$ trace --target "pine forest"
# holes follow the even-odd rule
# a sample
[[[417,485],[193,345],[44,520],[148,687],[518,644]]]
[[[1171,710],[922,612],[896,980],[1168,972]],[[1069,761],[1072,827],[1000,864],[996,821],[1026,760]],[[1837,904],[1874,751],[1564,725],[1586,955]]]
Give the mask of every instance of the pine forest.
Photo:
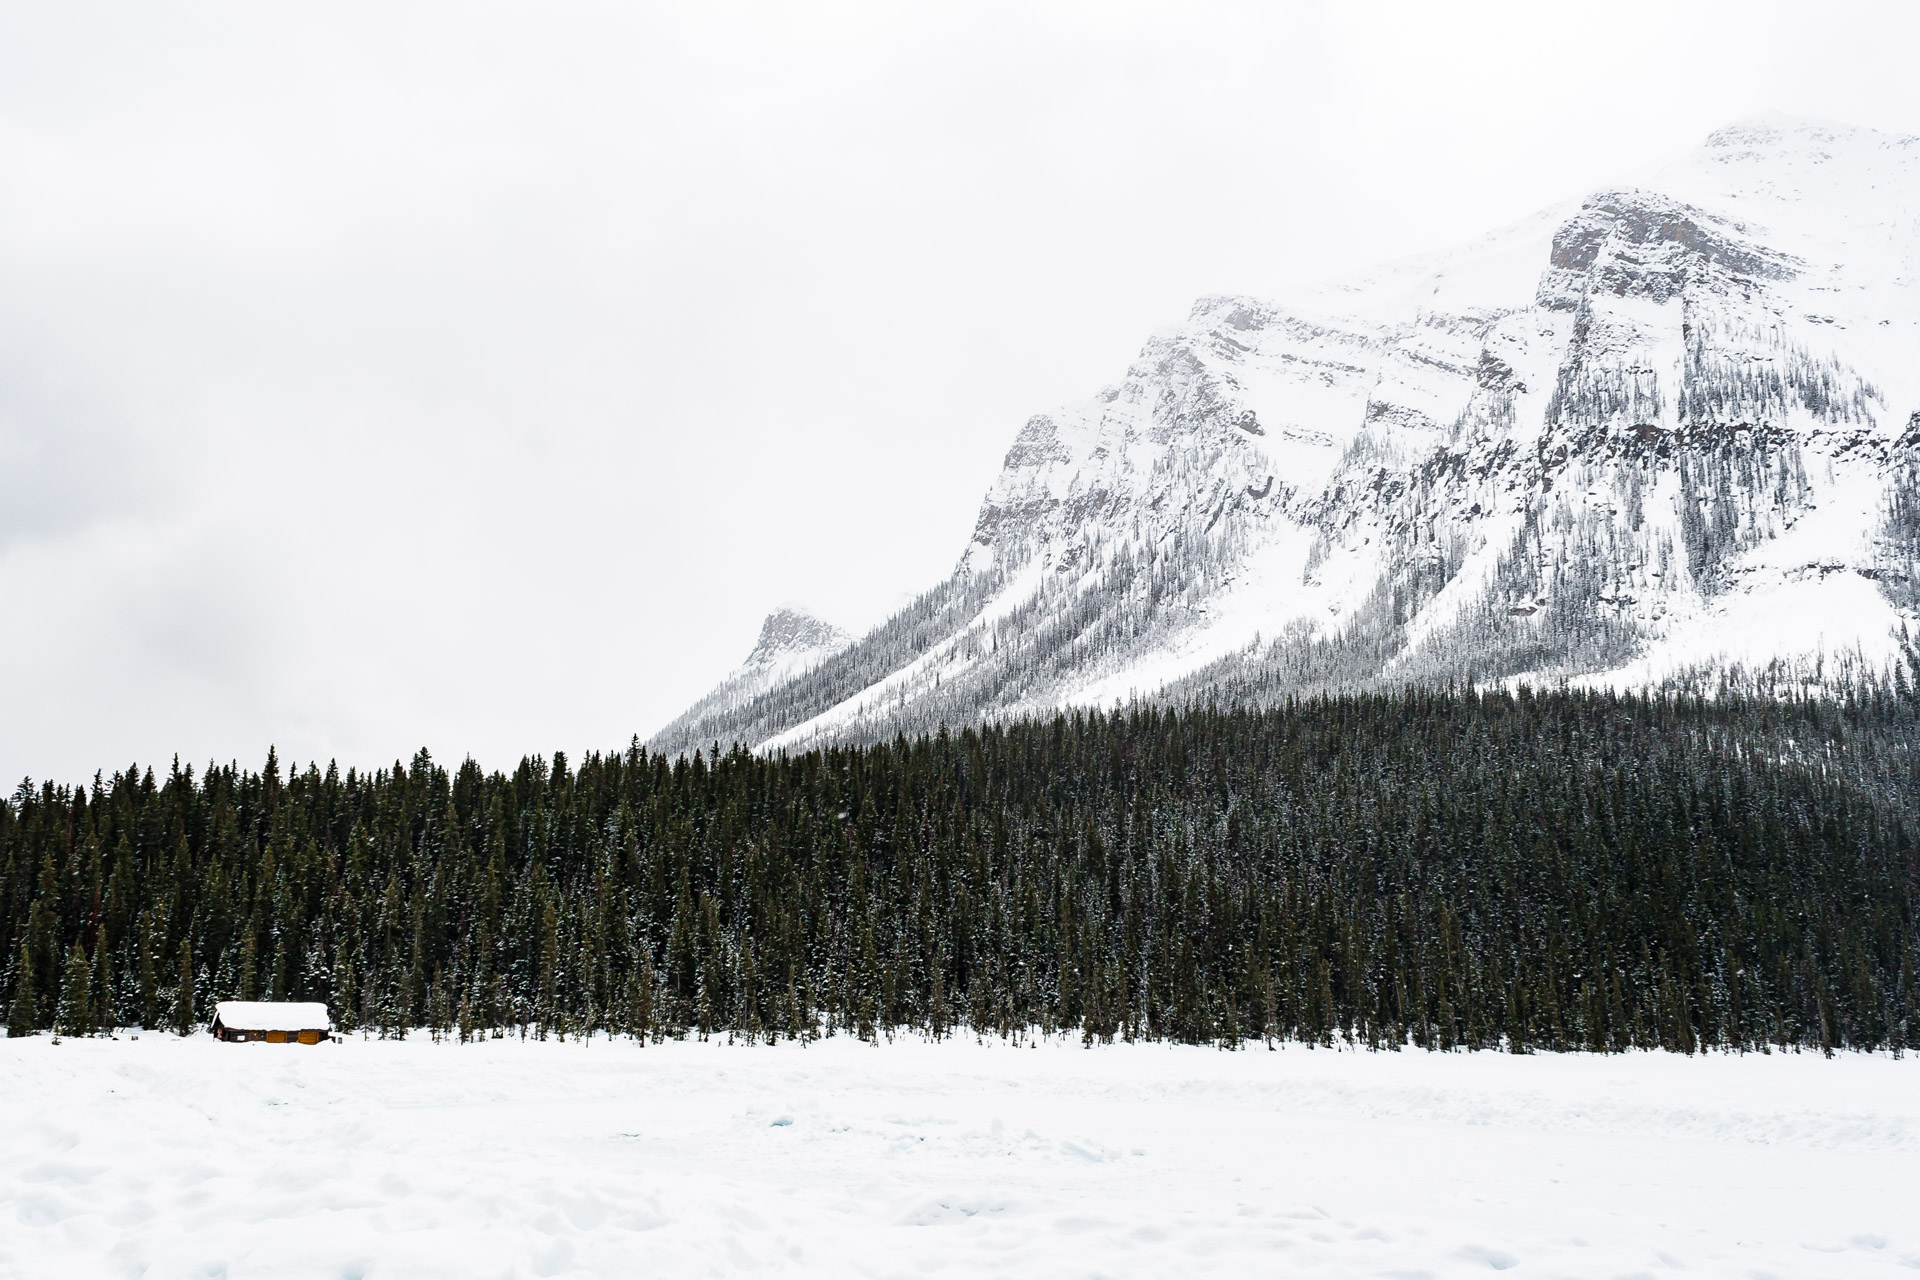
[[[661,1037],[802,1038],[826,1034],[1160,1039],[1240,1047],[1281,1040],[1387,1048],[1539,1050],[1908,1048],[1920,1027],[1920,702],[1905,679],[1832,698],[1421,691],[1312,698],[1264,710],[1138,706],[770,756],[723,749],[670,757],[642,749],[523,760],[510,775],[416,757],[372,773],[306,766],[128,768],[79,786],[24,782],[0,807],[0,975],[10,1033],[199,1026],[221,998],[324,1000],[339,1028],[383,1036],[615,1036],[638,1047]]]

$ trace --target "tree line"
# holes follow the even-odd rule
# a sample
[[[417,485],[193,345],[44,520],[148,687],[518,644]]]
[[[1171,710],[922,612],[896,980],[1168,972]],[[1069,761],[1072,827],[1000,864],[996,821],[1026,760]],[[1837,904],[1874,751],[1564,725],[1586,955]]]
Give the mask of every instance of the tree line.
[[[1036,1032],[1239,1045],[1269,1040],[1514,1050],[1906,1048],[1920,1029],[1915,963],[1920,960],[1920,702],[1906,682],[1805,699],[1435,690],[1298,699],[1267,709],[1135,706],[766,757],[735,748],[666,757],[643,749],[523,760],[510,774],[416,757],[368,772],[326,766],[127,768],[80,786],[25,782],[0,807],[0,973],[9,1033],[199,1026],[222,998],[324,1000],[339,1027],[383,1034],[802,1038],[826,1033],[1024,1036]]]

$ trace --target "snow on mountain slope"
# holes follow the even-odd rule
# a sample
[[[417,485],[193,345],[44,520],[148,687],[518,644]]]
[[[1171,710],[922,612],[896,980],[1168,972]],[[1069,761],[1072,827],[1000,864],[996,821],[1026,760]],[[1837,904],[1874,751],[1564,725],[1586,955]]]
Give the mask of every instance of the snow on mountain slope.
[[[765,617],[759,637],[749,656],[714,689],[664,730],[663,734],[681,733],[683,728],[725,719],[758,696],[792,681],[853,644],[854,636],[798,607],[782,607]]]
[[[1152,336],[1122,380],[1085,402],[1030,419],[1015,437],[955,573],[875,632],[781,679],[712,696],[654,739],[665,750],[736,740],[771,749],[1134,697],[1271,699],[1295,692],[1443,679],[1651,683],[1726,669],[1886,664],[1919,606],[1920,498],[1920,140],[1803,121],[1760,119],[1719,131],[1685,159],[1448,251],[1272,300],[1201,298],[1183,323]]]

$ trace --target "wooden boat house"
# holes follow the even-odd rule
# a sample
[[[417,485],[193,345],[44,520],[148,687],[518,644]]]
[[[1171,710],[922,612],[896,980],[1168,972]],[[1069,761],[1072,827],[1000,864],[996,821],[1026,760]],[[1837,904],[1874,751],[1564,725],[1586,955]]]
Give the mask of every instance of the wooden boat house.
[[[310,1002],[263,1002],[223,1001],[216,1005],[211,1031],[217,1039],[230,1042],[264,1041],[268,1043],[295,1043],[313,1045],[331,1037],[331,1021],[325,1004]]]

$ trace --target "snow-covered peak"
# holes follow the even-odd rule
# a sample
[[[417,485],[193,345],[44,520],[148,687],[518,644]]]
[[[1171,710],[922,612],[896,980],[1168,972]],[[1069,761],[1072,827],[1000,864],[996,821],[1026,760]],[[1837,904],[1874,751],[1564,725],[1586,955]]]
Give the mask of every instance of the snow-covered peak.
[[[1750,153],[1762,157],[1776,157],[1791,151],[1831,154],[1836,148],[1903,146],[1920,145],[1920,138],[1886,133],[1871,128],[1835,121],[1768,112],[1735,122],[1709,134],[1702,147],[1707,151]]]
[[[1861,240],[1879,239],[1908,228],[1920,199],[1920,137],[1817,121],[1767,115],[1718,130],[1695,150],[1642,176],[1642,184],[1748,223],[1778,249],[1799,253],[1798,246],[1781,241],[1805,238],[1811,243],[1868,248]],[[1830,255],[1816,255],[1814,261],[1839,261]]]
[[[781,607],[768,615],[764,621],[756,643],[743,665],[745,670],[761,670],[817,658],[844,648],[854,640],[849,633],[797,607]]]
[[[733,738],[776,749],[830,738],[1148,696],[1265,698],[1421,680],[1588,679],[1644,684],[1720,671],[1883,666],[1920,618],[1920,523],[1913,494],[1920,457],[1920,138],[1769,116],[1728,126],[1680,158],[1609,183],[1471,242],[1272,299],[1212,294],[1146,341],[1120,380],[1084,401],[1032,416],[1016,433],[954,575],[857,643],[821,643],[802,621],[769,619],[744,703],[738,678],[656,740],[673,749]]]
[[[849,633],[797,606],[784,606],[774,610],[764,619],[757,641],[743,663],[723,679],[717,687],[660,731],[655,742],[668,741],[691,748],[709,746],[709,739],[701,737],[709,726],[733,722],[759,699],[799,681],[853,646],[856,640]],[[738,733],[720,735],[734,741]]]

